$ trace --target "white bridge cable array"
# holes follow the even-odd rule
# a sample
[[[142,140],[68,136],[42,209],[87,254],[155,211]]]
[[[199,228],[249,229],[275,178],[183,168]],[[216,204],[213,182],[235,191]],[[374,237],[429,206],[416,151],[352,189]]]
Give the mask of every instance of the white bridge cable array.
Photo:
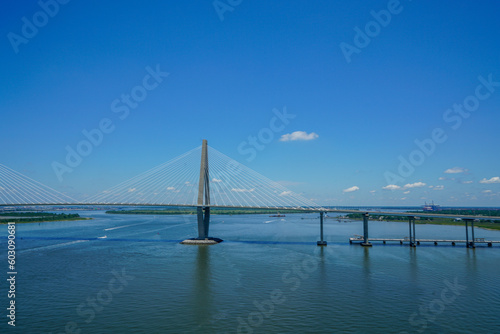
[[[218,206],[250,207],[273,208],[289,208],[318,209],[322,207],[306,198],[289,190],[280,184],[271,180],[230,158],[213,148],[208,146],[208,153],[210,180],[210,189],[211,205]]]
[[[1,164],[0,165],[0,205],[7,205],[11,204],[15,205],[22,204],[55,204],[73,204],[77,202],[76,200],[34,180]]]
[[[201,146],[182,155],[97,195],[86,199],[85,203],[106,204],[137,204],[170,205],[197,205],[198,190],[201,156]],[[236,207],[285,208],[294,208],[317,209],[322,207],[300,195],[296,194],[277,183],[270,180],[212,148],[208,146],[208,159],[210,183],[210,206]]]
[[[83,201],[78,201],[0,164],[0,205],[45,204],[97,204],[120,205],[148,205],[193,206],[197,205],[202,146],[200,146],[167,162],[149,170],[96,195],[87,198]],[[210,205],[219,207],[272,208],[282,209],[286,208],[323,209],[319,205],[287,189],[278,183],[274,182],[212,148],[208,146],[208,160],[210,184]]]
[[[85,200],[86,203],[109,204],[142,204],[165,205],[196,205],[197,189],[201,151],[201,146],[200,146],[146,172],[119,184],[111,189],[102,192]]]

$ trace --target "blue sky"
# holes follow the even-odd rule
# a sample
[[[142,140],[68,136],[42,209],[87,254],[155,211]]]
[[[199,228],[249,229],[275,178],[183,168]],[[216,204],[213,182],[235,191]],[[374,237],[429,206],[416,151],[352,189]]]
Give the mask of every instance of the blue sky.
[[[431,200],[443,205],[500,206],[500,135],[500,38],[499,3],[495,1],[348,1],[172,1],[122,2],[44,0],[3,3],[1,12],[0,72],[3,78],[0,91],[0,163],[56,189],[75,196],[99,192],[200,145],[202,139],[221,152],[322,205],[419,205]],[[82,132],[100,128],[108,132],[94,138],[90,153],[70,167],[66,161],[67,147],[74,150],[87,138]],[[258,151],[248,136],[257,138]],[[289,118],[279,119],[286,109]],[[63,165],[73,170],[60,172]]]

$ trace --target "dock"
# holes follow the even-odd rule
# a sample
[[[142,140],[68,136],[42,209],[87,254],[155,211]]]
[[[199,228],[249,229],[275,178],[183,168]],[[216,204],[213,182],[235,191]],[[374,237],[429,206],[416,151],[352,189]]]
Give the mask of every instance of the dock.
[[[408,236],[401,238],[369,238],[369,234],[368,232],[370,212],[365,212],[362,214],[363,218],[363,235],[356,235],[353,237],[349,238],[349,243],[354,244],[355,243],[365,247],[371,247],[373,242],[381,242],[385,244],[388,242],[398,242],[402,245],[407,242],[410,247],[415,247],[423,243],[432,243],[436,246],[440,243],[448,243],[454,246],[462,242],[468,248],[475,248],[476,244],[484,244],[489,247],[493,247],[493,244],[500,244],[500,241],[486,240],[483,238],[476,238],[475,235],[474,222],[477,220],[491,219],[493,217],[463,216],[459,217],[464,222],[465,230],[465,240],[461,239],[416,239],[416,225],[415,221],[418,216],[414,215],[405,215],[408,219]],[[320,215],[320,234],[321,240],[316,243],[320,246],[326,246],[327,242],[323,238],[323,212]]]
[[[475,244],[485,244],[489,247],[491,247],[495,244],[500,244],[500,241],[485,240],[484,238],[476,238],[473,240],[463,240],[441,239],[417,239],[411,240],[408,236],[400,239],[396,238],[370,238],[368,242],[382,242],[384,245],[388,242],[397,242],[401,245],[408,243],[408,245],[413,246],[419,245],[422,243],[432,243],[437,246],[440,243],[451,244],[453,247],[457,244],[462,243],[469,247],[474,247]],[[355,243],[360,244],[365,242],[364,236],[357,236],[349,238],[350,245]]]

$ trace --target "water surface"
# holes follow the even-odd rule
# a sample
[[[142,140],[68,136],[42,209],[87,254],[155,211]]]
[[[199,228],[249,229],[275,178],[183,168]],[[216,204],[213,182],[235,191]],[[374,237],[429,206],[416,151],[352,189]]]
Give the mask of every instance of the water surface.
[[[276,219],[267,215],[212,215],[210,234],[226,241],[215,246],[192,246],[178,244],[180,240],[197,235],[195,216],[177,216],[107,215],[102,212],[79,213],[96,219],[83,221],[17,224],[17,314],[15,331],[9,327],[3,310],[1,332],[36,333],[164,333],[416,333],[500,333],[498,317],[500,310],[500,246],[467,249],[464,245],[421,246],[414,248],[397,244],[375,244],[371,249],[349,244],[348,238],[355,234],[362,234],[362,222],[340,223],[332,219],[325,220],[325,236],[329,246],[318,248],[319,222],[316,214],[298,214]],[[416,225],[417,238],[465,239],[465,229],[461,226]],[[407,223],[370,221],[370,236],[402,238],[408,235]],[[4,224],[1,229],[0,254],[6,275],[7,228]],[[500,232],[476,229],[476,236],[500,241]],[[2,306],[9,302],[2,287]]]

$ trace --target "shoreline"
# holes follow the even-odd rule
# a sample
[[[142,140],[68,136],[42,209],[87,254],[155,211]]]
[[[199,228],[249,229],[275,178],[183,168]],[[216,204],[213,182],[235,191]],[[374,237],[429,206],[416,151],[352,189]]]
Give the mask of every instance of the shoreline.
[[[78,218],[69,219],[53,220],[46,220],[42,219],[38,220],[22,221],[16,221],[16,219],[11,220],[7,219],[2,220],[0,221],[0,225],[6,225],[9,223],[23,224],[32,223],[58,222],[69,221],[89,220],[91,220],[95,218],[85,217],[80,217]]]

